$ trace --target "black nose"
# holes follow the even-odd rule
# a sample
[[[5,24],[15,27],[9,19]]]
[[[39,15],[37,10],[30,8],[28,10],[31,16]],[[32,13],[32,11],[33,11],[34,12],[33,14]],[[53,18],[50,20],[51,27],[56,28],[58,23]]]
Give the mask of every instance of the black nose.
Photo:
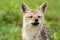
[[[38,19],[35,19],[35,22],[38,22]]]

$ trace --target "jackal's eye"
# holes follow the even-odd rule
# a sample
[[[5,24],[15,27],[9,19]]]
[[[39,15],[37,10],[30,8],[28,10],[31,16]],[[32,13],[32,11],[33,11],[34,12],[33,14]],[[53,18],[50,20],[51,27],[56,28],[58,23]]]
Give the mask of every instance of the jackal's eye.
[[[29,18],[32,18],[32,16],[29,16]]]
[[[41,16],[38,16],[39,19]]]

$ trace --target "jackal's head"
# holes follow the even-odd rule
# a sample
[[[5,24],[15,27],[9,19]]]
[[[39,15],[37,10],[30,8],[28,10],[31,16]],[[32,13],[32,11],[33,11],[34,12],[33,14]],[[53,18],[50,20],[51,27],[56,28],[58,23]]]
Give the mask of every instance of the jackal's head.
[[[23,24],[29,25],[30,26],[34,25],[35,26],[39,25],[43,25],[44,21],[44,15],[47,3],[46,5],[46,2],[44,2],[39,8],[32,10],[34,9],[31,9],[24,3],[21,4],[23,15]]]

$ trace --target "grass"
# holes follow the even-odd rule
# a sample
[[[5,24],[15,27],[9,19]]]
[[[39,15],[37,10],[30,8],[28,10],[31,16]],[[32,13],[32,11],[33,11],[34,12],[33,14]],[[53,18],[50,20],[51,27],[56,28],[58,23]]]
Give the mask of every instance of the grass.
[[[21,6],[20,7],[21,2],[25,2],[29,7],[33,9],[38,7],[39,6],[45,1],[43,0],[0,0],[0,40],[19,40],[20,39],[21,31],[22,23],[22,19]],[[47,10],[45,16],[45,25],[49,27],[50,28],[51,36],[51,40],[60,40],[60,28],[59,30],[60,26],[60,0],[46,0],[48,3]]]

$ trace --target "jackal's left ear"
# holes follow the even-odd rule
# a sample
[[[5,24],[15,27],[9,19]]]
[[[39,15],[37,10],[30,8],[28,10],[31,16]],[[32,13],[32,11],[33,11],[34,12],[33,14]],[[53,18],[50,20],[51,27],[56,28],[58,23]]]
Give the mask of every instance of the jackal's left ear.
[[[23,1],[21,4],[22,12],[25,13],[29,10],[29,8]]]
[[[44,2],[39,8],[39,10],[43,12],[44,14],[47,4],[47,2]]]

